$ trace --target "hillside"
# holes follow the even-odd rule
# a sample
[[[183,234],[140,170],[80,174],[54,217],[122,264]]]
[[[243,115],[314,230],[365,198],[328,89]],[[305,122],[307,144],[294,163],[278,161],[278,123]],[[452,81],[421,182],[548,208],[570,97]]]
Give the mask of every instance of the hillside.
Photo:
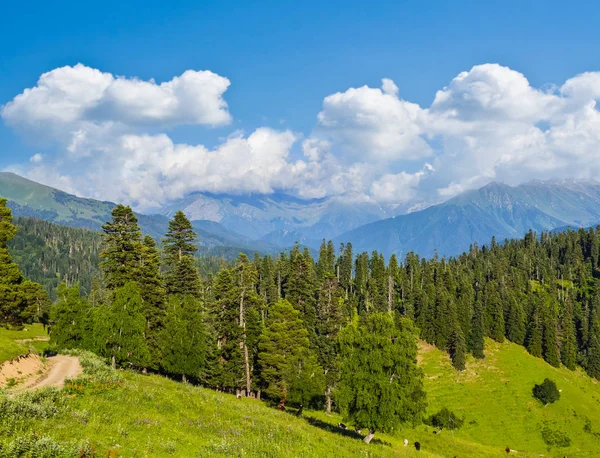
[[[468,250],[471,243],[485,244],[489,242],[494,235],[498,241],[521,237],[530,229],[538,232],[551,230],[560,227],[585,227],[600,221],[600,184],[593,182],[588,183],[567,181],[555,182],[532,182],[515,187],[497,183],[492,183],[478,190],[469,191],[441,204],[430,207],[424,210],[372,223],[345,233],[335,239],[337,243],[351,242],[356,252],[376,250],[388,256],[394,253],[402,256],[411,250],[425,257],[433,256],[436,252],[440,255],[455,255]]]
[[[554,368],[512,343],[499,344],[486,339],[486,359],[479,361],[469,359],[466,372],[458,373],[452,368],[447,355],[424,343],[420,345],[419,360],[424,373],[430,415],[445,406],[465,419],[461,429],[433,434],[434,428],[424,425],[403,428],[392,435],[378,433],[373,444],[366,446],[354,431],[342,431],[337,426],[340,416],[311,411],[304,411],[304,418],[278,411],[260,402],[172,381],[160,376],[122,372],[123,379],[115,384],[111,374],[99,377],[86,366],[86,381],[70,383],[59,397],[51,393],[37,396],[40,407],[9,422],[0,422],[0,443],[9,444],[18,436],[32,439],[29,433],[35,431],[37,440],[92,446],[100,457],[112,450],[120,457],[149,456],[260,456],[283,457],[350,456],[497,457],[506,456],[504,449],[508,446],[522,457],[545,456],[562,456],[593,457],[600,444],[597,420],[600,416],[600,385],[582,373]],[[545,377],[553,378],[562,391],[560,400],[545,407],[531,397],[531,388]],[[548,447],[541,438],[543,429],[559,431],[571,440],[570,447]],[[405,449],[402,444],[404,438],[422,443],[422,450],[419,454],[411,447]],[[34,412],[50,412],[45,419],[35,417]],[[13,332],[9,338],[18,339],[20,334]],[[0,391],[0,403],[5,402]]]
[[[0,172],[0,197],[8,198],[8,205],[12,210],[14,217],[27,217],[39,219],[61,225],[100,231],[103,224],[111,219],[111,211],[115,207],[115,203],[78,197],[64,192],[32,181],[8,172]],[[267,242],[253,241],[227,228],[215,221],[203,220],[196,220],[192,222],[199,237],[199,244],[206,252],[214,247],[235,247],[234,251],[269,252],[275,252],[277,247]],[[136,213],[142,232],[150,235],[159,242],[167,231],[169,218],[163,215],[148,215]]]

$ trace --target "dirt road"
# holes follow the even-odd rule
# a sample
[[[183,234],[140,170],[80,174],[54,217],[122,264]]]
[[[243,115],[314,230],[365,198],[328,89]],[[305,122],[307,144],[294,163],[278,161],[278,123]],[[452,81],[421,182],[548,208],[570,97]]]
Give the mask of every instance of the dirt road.
[[[83,372],[78,358],[64,355],[57,355],[47,358],[46,367],[44,373],[39,377],[32,377],[19,386],[17,390],[30,390],[45,387],[54,387],[63,388],[66,378],[75,378]]]

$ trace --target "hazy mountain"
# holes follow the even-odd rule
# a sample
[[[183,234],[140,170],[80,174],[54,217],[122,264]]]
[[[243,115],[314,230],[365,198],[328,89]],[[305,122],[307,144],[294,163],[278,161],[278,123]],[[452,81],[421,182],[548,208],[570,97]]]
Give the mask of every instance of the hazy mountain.
[[[530,228],[538,232],[566,226],[581,227],[593,225],[600,220],[600,183],[594,182],[559,181],[535,181],[515,187],[496,183],[492,183],[478,190],[467,192],[441,204],[430,207],[424,210],[372,223],[345,233],[336,238],[337,243],[351,241],[356,252],[378,250],[388,256],[392,254],[403,255],[409,251],[414,251],[423,256],[431,256],[436,252],[441,255],[454,255],[468,249],[471,243],[487,244],[494,235],[499,241],[524,235]]]
[[[324,238],[329,239],[346,231],[386,217],[386,213],[376,202],[352,197],[334,197],[319,199],[303,200],[284,194],[234,196],[230,195],[217,195],[205,193],[194,193],[165,207],[160,212],[168,217],[181,208],[191,220],[208,220],[217,222],[230,229],[251,239],[258,239],[281,246],[288,246],[297,241],[311,244]]]
[[[116,205],[112,202],[81,198],[27,179],[12,173],[0,172],[0,197],[8,198],[8,205],[13,211],[14,216],[32,217],[67,226],[91,229],[99,231],[104,223],[111,219],[111,211]],[[192,221],[199,238],[200,244],[205,247],[228,246],[265,252],[275,251],[275,247],[265,242],[257,242],[234,232],[213,221]],[[169,218],[164,215],[147,215],[136,213],[143,233],[153,236],[158,242],[167,231]]]

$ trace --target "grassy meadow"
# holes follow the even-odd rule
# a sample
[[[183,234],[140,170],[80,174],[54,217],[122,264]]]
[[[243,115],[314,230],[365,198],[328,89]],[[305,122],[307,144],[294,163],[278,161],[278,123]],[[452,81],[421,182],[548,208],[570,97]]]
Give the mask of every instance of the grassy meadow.
[[[582,373],[553,368],[540,359],[530,357],[523,348],[509,343],[500,344],[487,340],[486,345],[487,358],[480,361],[469,359],[467,370],[459,374],[453,369],[447,355],[425,344],[420,345],[419,361],[424,371],[430,414],[446,406],[465,420],[461,429],[433,434],[434,428],[426,425],[402,428],[392,434],[377,433],[371,445],[365,445],[351,428],[345,432],[336,426],[342,419],[337,415],[305,410],[302,418],[296,417],[293,411],[281,412],[259,401],[245,399],[177,382],[155,375],[144,375],[128,371],[112,371],[95,357],[84,357],[85,375],[80,379],[72,382],[61,392],[51,389],[15,396],[0,392],[0,444],[0,456],[25,456],[33,450],[58,450],[54,454],[29,456],[68,456],[66,450],[74,456],[121,457],[331,457],[504,457],[507,445],[521,457],[546,456],[592,457],[600,447],[600,385]],[[533,384],[541,382],[546,376],[555,380],[561,392],[561,400],[544,407],[530,395]],[[34,327],[25,331],[0,334],[4,342],[39,337],[42,330]],[[412,445],[417,440],[423,445],[418,453]],[[406,449],[402,443],[405,437],[412,444]],[[23,455],[15,455],[15,450],[27,450]]]

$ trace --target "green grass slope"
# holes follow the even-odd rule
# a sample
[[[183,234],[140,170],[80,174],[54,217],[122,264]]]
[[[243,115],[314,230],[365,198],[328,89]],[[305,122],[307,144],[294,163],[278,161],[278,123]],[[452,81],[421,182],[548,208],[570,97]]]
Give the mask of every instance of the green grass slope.
[[[47,334],[41,323],[40,324],[27,325],[24,330],[18,331],[10,330],[0,327],[0,364],[27,353],[32,349],[38,351],[42,351],[47,344],[47,342],[35,339],[46,338]]]
[[[509,447],[520,452],[555,456],[594,457],[600,455],[600,384],[581,371],[572,372],[564,368],[554,368],[542,360],[529,355],[524,348],[508,342],[501,344],[486,340],[486,358],[482,360],[469,359],[466,372],[458,373],[453,369],[447,355],[432,347],[423,345],[420,353],[421,365],[426,375],[425,385],[428,397],[430,414],[445,406],[465,419],[463,427],[453,433],[454,437],[499,448]],[[555,381],[562,396],[556,403],[545,406],[531,396],[534,384],[542,382],[546,377]],[[569,437],[570,447],[548,446],[543,439],[542,433],[555,439]],[[449,430],[441,434],[452,434]]]
[[[374,443],[367,446],[353,430],[343,431],[336,426],[342,420],[338,415],[306,410],[300,419],[291,412],[281,412],[263,403],[172,381],[160,376],[121,372],[122,380],[117,384],[107,383],[105,378],[76,381],[61,393],[58,401],[52,397],[57,409],[48,415],[19,415],[3,418],[0,411],[0,443],[9,444],[19,438],[51,440],[63,444],[92,444],[97,456],[141,457],[228,457],[413,457],[502,457],[506,446],[518,452],[519,457],[549,456],[596,457],[600,448],[600,385],[582,373],[553,368],[540,359],[531,357],[519,346],[486,341],[487,357],[481,361],[470,359],[466,372],[458,373],[452,368],[447,355],[430,346],[422,345],[419,358],[426,377],[425,385],[428,396],[428,414],[446,406],[465,420],[461,429],[433,434],[434,428],[424,425],[415,428],[405,427],[391,434],[376,433]],[[541,381],[546,377],[554,379],[562,391],[560,400],[545,407],[531,397],[533,384]],[[569,437],[569,447],[547,446],[542,437],[543,430],[550,437]],[[20,412],[48,411],[47,401],[39,401],[41,408],[26,409],[17,396],[14,401]],[[422,444],[421,452],[416,452],[412,444],[417,440]],[[5,339],[28,338],[14,333]],[[405,437],[412,445],[405,449],[402,444]],[[0,393],[0,406],[7,395]]]

